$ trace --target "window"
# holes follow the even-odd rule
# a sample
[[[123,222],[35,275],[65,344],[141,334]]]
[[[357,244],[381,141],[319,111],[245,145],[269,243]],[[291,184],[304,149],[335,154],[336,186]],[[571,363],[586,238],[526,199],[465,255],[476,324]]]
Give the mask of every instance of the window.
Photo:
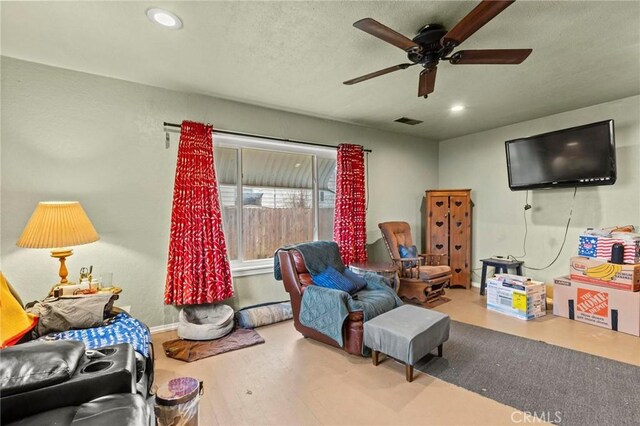
[[[284,245],[319,239],[332,241],[335,192],[336,150],[312,148],[302,145],[295,145],[266,141],[256,138],[214,134],[214,155],[217,178],[220,190],[224,231],[231,265],[236,276],[252,272],[259,273],[271,271],[273,254],[276,249]]]

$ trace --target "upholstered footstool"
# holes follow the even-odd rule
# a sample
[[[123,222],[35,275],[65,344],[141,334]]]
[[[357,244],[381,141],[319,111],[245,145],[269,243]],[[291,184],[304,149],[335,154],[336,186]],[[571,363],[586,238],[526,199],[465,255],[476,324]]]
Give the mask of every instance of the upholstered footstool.
[[[406,380],[411,382],[413,378],[413,367],[416,362],[438,347],[438,356],[442,357],[442,344],[449,339],[450,325],[449,316],[442,313],[410,305],[403,305],[376,317],[364,323],[364,345],[372,349],[372,359],[374,365],[378,365],[380,352],[403,362],[405,366]]]

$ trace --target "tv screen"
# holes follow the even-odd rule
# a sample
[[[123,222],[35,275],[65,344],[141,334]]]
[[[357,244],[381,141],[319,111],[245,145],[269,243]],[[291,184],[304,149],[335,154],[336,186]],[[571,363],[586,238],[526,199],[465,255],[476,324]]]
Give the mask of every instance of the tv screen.
[[[614,124],[613,120],[598,122],[529,137],[505,141],[510,190],[523,190],[539,188],[610,185],[616,181],[616,164],[615,157]]]

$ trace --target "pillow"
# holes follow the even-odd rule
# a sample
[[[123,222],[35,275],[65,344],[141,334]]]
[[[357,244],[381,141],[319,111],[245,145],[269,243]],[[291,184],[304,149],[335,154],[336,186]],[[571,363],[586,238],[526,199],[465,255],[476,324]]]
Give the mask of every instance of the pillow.
[[[401,258],[418,258],[417,251],[417,246],[413,245],[409,247],[405,247],[404,245],[400,244],[398,247],[399,253]],[[412,268],[418,265],[416,261],[412,261],[410,262],[403,262],[403,267],[407,267]]]
[[[253,328],[265,325],[267,325],[293,318],[291,302],[283,302],[279,303],[257,306],[249,308],[245,308],[236,312],[236,320],[239,328]]]
[[[0,271],[0,323],[3,327],[0,327],[1,345],[2,348],[16,344],[24,335],[34,328],[38,321],[38,317],[26,313],[22,306],[15,298],[9,284],[2,273]]]
[[[344,272],[342,274],[356,285],[356,289],[350,294],[352,294],[359,291],[364,288],[367,287],[367,283],[365,279],[361,276],[346,268]]]
[[[330,266],[319,274],[312,277],[312,281],[316,286],[344,291],[350,293],[355,292],[357,288],[355,283]]]

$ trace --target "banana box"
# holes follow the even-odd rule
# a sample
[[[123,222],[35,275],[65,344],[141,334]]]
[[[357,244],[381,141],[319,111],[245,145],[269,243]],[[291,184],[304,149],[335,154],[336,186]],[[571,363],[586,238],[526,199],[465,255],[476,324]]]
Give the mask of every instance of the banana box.
[[[604,260],[584,257],[572,257],[570,263],[570,276],[571,280],[622,290],[636,292],[640,291],[640,264],[626,264],[622,265],[610,263]]]
[[[559,277],[554,280],[553,290],[554,294],[553,307],[553,314],[559,316],[640,337],[640,292],[631,292],[584,283],[572,280],[568,277]]]

